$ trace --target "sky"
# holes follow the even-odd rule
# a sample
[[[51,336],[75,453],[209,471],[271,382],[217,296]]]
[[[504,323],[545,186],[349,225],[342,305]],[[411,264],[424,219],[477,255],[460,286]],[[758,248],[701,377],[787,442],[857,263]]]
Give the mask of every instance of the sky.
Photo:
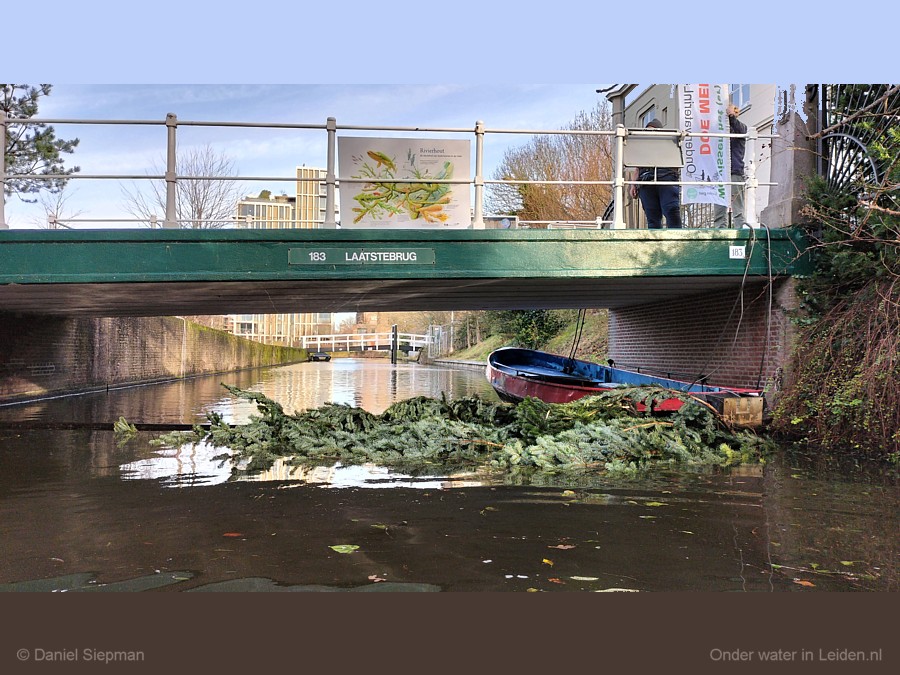
[[[512,3],[459,0],[442,4],[395,0],[383,7],[358,0],[335,4],[274,0],[258,5],[220,0],[213,11],[204,0],[182,0],[174,5],[85,0],[78,3],[44,0],[39,23],[26,14],[12,15],[16,29],[5,32],[3,72],[6,80],[53,83],[53,93],[41,102],[39,118],[163,120],[170,111],[182,120],[322,123],[331,115],[339,124],[470,127],[479,119],[489,128],[558,129],[597,105],[604,82],[884,82],[896,77],[891,41],[880,38],[870,16],[884,14],[882,0],[859,0],[835,22],[824,8],[812,9],[772,0],[697,6],[653,0],[627,5],[571,0],[552,4],[525,0]],[[325,166],[325,133],[318,131],[209,130],[181,127],[178,147],[209,144],[232,159],[241,175],[290,176],[297,165]],[[162,163],[165,151],[165,128],[55,125],[59,137],[80,139],[80,145],[65,163],[81,167],[81,174],[149,174]],[[123,188],[115,181],[72,180],[64,210],[84,218],[123,217]],[[12,197],[6,203],[6,219],[12,228],[34,227],[43,212]],[[494,136],[485,145],[485,175],[489,177],[508,146],[528,142],[526,137]],[[253,181],[244,192],[290,192],[292,183],[264,184]]]

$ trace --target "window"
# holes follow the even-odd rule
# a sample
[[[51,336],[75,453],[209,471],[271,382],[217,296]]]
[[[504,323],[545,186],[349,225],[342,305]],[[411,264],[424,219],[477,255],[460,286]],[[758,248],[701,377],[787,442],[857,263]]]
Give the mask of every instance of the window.
[[[640,115],[640,128],[645,128],[649,122],[656,118],[656,106],[652,104],[649,108]]]
[[[750,105],[750,84],[730,84],[730,101],[741,110]]]

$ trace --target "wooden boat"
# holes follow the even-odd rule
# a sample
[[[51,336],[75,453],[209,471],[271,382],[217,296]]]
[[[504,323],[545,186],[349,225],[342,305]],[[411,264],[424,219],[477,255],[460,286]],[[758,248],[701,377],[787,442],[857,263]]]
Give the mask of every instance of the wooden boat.
[[[486,374],[488,379],[500,398],[515,403],[529,396],[550,403],[566,403],[590,395],[595,395],[621,387],[654,385],[692,396],[713,406],[726,421],[739,426],[757,426],[762,423],[764,400],[761,390],[708,385],[697,382],[689,382],[595,363],[529,349],[506,347],[494,351],[488,356]],[[683,404],[681,399],[674,397],[660,401],[654,407],[655,412],[677,411]],[[643,411],[643,405],[639,404],[638,409]]]

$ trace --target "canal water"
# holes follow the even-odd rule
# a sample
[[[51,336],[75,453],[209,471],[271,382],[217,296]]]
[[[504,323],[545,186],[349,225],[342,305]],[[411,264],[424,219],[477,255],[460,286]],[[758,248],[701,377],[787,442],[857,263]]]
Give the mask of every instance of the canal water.
[[[143,431],[124,444],[108,429],[95,428],[123,417],[130,423],[165,424],[202,423],[213,410],[232,423],[244,423],[256,412],[253,403],[233,398],[220,383],[266,393],[291,413],[331,402],[355,405],[378,414],[393,402],[417,395],[496,398],[482,371],[362,359],[336,359],[328,363],[308,363],[0,407],[0,591],[583,591],[636,592],[659,591],[795,592],[900,590],[897,543],[900,496],[896,479],[794,460],[782,452],[765,465],[711,470],[654,471],[637,478],[588,477],[569,482],[516,485],[469,475],[403,476],[375,466],[324,468],[306,472],[279,464],[260,476],[236,478],[211,447],[161,448],[150,443],[160,432]]]

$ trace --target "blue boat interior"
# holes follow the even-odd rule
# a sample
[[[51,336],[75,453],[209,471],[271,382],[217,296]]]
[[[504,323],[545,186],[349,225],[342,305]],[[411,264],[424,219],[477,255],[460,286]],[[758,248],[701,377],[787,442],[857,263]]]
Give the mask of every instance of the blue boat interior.
[[[625,386],[658,385],[672,390],[696,393],[727,391],[727,388],[688,382],[622,369],[537,351],[515,348],[504,348],[493,353],[491,357],[492,365],[520,377],[575,386],[606,388]]]

